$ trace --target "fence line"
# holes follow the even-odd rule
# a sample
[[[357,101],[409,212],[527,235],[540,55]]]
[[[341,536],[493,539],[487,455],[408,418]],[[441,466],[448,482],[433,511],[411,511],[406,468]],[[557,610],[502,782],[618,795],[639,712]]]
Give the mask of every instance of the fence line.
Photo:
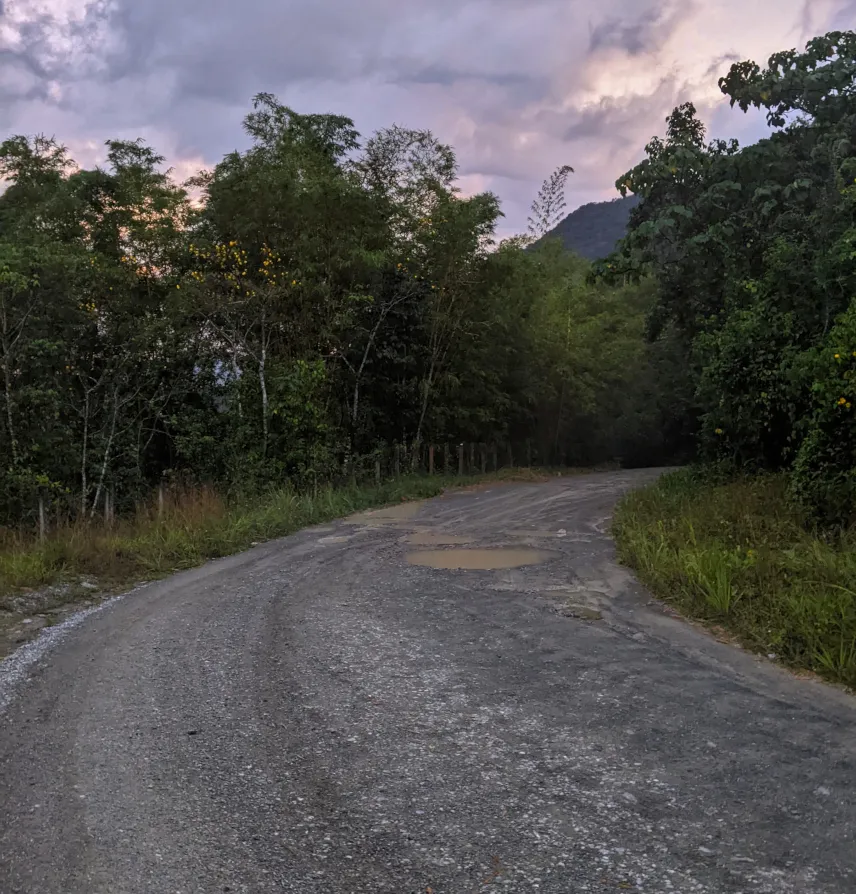
[[[345,456],[338,464],[338,469],[328,469],[321,476],[311,470],[301,483],[316,488],[321,484],[372,483],[377,485],[406,475],[419,474],[453,476],[459,477],[481,475],[514,467],[514,458],[525,456],[529,468],[538,458],[531,441],[518,443],[504,442],[410,442],[402,441],[381,446],[367,454]],[[34,497],[34,503],[20,523],[23,528],[37,531],[40,538],[44,539],[49,530],[80,521],[80,494],[67,493],[58,498],[46,491],[39,491]],[[119,515],[118,507],[124,506],[128,509],[146,507],[160,519],[164,516],[168,497],[182,489],[180,483],[169,483],[170,472],[166,472],[147,498],[141,500],[126,496],[125,504],[115,482],[107,481],[95,516],[108,525],[113,524]]]

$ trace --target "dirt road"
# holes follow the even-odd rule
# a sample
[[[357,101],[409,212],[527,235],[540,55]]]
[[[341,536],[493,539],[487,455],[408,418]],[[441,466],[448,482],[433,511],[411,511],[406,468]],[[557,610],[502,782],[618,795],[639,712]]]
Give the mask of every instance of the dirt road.
[[[619,493],[654,476],[653,472],[621,472],[460,493],[311,530],[138,590],[0,665],[0,887],[3,894],[213,894],[219,892],[329,894],[473,894],[490,891],[575,894],[581,892],[835,894],[856,891],[856,709],[849,698],[819,684],[795,679],[668,616],[616,564],[606,530]]]

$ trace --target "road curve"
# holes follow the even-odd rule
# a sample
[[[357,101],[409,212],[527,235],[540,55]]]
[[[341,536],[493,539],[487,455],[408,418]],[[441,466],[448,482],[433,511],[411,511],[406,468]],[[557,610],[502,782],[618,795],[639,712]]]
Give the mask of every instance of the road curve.
[[[471,894],[488,891],[576,894],[580,892],[835,894],[856,891],[856,710],[850,698],[818,683],[800,681],[669,616],[616,563],[606,527],[618,494],[653,477],[654,472],[620,472],[455,493],[408,509],[318,527],[146,587],[86,618],[52,647],[17,684],[0,722],[0,890],[4,894],[188,894],[292,892],[303,894]],[[459,537],[462,547],[520,546],[547,551],[546,562],[505,570],[446,570],[410,564],[407,553]]]

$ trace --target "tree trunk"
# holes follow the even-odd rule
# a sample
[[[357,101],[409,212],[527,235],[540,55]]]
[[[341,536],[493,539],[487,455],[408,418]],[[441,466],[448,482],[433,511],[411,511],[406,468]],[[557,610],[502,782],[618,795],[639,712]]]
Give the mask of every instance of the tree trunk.
[[[243,419],[243,412],[239,376],[237,359],[236,354],[236,349],[233,345],[232,354],[232,368],[234,379],[234,384],[237,400],[237,414],[239,419]]]
[[[262,331],[261,352],[259,362],[259,375],[262,405],[263,445],[263,458],[267,455],[269,431],[269,401],[266,380],[266,359],[267,355],[266,344],[266,338],[264,324],[264,320],[262,320]]]
[[[561,426],[564,409],[566,386],[566,380],[563,378],[558,411],[557,418],[554,442],[554,460],[557,455],[558,457]]]
[[[90,513],[90,519],[93,517],[97,508],[101,492],[103,488],[114,438],[118,413],[118,394],[114,391],[113,411],[110,432],[105,449],[97,486]]]
[[[352,427],[355,431],[357,422],[359,406],[359,394],[360,382],[358,377],[355,382],[353,396],[351,418]]]
[[[10,447],[13,464],[17,466],[18,460],[18,447],[16,434],[14,424],[12,409],[10,358],[8,354],[4,352],[4,381],[7,424],[10,440]]]
[[[416,441],[421,443],[423,425],[427,411],[430,393],[433,382],[433,378],[435,369],[435,361],[433,357],[431,363],[428,374],[423,383],[423,397],[419,421],[416,434]]]
[[[357,371],[352,369],[355,379],[351,411],[352,426],[355,431],[358,417],[361,378],[378,333],[388,313],[397,305],[407,298],[409,294],[404,294],[398,298],[382,308],[378,320],[372,330]]]
[[[84,519],[86,515],[88,496],[88,482],[87,473],[88,451],[88,432],[90,397],[90,393],[88,389],[85,391],[84,406],[84,421],[81,460],[81,518]]]
[[[384,313],[376,324],[371,333],[360,363],[358,369],[354,372],[355,378],[351,411],[351,418],[352,428],[356,430],[359,408],[360,390],[361,378],[371,350],[385,315]]]
[[[39,537],[41,543],[46,539],[47,527],[45,508],[45,503],[43,494],[39,494],[38,502],[39,516]]]

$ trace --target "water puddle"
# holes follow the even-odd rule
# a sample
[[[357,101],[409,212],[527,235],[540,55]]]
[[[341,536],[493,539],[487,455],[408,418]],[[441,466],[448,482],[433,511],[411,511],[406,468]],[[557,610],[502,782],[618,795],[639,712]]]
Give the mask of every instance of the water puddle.
[[[430,550],[419,551],[408,554],[407,559],[410,564],[449,570],[494,570],[515,568],[542,563],[553,557],[553,553],[532,549],[510,548],[497,548],[495,549],[464,549]]]

